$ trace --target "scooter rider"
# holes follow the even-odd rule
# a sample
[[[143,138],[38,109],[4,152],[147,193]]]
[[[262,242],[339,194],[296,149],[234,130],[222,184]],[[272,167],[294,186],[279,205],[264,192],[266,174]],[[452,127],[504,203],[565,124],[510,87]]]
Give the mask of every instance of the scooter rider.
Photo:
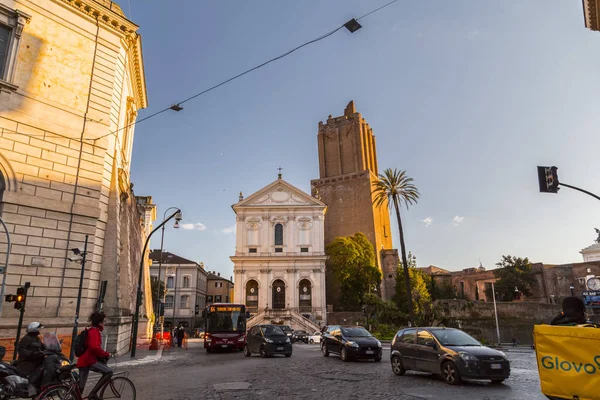
[[[38,387],[42,377],[43,371],[42,365],[43,366],[45,355],[43,352],[46,349],[39,337],[40,333],[40,329],[44,326],[39,322],[31,322],[27,328],[27,333],[19,343],[17,348],[18,356],[16,364],[16,368],[20,375],[28,377],[31,386]]]

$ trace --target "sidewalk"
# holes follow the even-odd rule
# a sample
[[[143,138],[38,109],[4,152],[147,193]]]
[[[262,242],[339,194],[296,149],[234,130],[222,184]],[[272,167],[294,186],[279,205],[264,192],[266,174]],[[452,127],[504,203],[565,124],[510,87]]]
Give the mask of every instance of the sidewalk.
[[[188,348],[169,347],[165,344],[161,344],[158,350],[149,350],[147,345],[137,345],[136,354],[132,359],[130,352],[113,358],[109,362],[109,366],[116,369],[128,366],[136,366],[161,361],[169,361],[186,356],[189,351],[203,347],[203,341],[199,339],[188,339]]]

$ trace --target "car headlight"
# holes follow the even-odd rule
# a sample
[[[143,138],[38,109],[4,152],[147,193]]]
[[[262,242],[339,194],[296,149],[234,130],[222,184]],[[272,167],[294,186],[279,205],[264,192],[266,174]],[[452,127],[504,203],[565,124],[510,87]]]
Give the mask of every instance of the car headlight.
[[[377,345],[380,349],[382,347],[382,343],[378,340],[377,341]]]
[[[291,343],[290,338],[286,338],[286,343]]]
[[[475,362],[479,361],[478,358],[471,354],[467,352],[458,352],[459,356],[465,361],[470,361]]]
[[[508,357],[507,356],[504,352],[500,351],[497,352],[504,358],[504,359],[508,361]]]
[[[356,342],[350,341],[349,340],[346,344],[346,345],[354,348],[358,348],[359,346]]]
[[[68,360],[62,360],[61,363],[61,367],[63,366],[67,366],[71,364]]]
[[[245,337],[243,336],[241,336],[238,340],[238,342],[242,342],[245,341]]]
[[[265,338],[265,342],[268,343],[273,343],[273,340],[269,339],[270,338]]]

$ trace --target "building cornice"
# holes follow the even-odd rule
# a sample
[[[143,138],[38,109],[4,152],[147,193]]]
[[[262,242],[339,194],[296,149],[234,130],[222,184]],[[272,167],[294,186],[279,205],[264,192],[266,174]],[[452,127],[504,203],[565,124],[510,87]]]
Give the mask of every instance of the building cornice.
[[[111,30],[126,36],[136,32],[139,28],[139,26],[128,20],[128,19],[112,10],[111,10],[92,0],[53,0],[56,2],[94,20],[98,19],[98,21]]]
[[[128,36],[127,35],[128,49],[128,53],[130,61],[129,65],[132,82],[134,88],[135,104],[139,110],[148,106],[144,64],[143,59],[142,45],[141,36],[135,32]]]
[[[582,0],[583,9],[584,17],[584,24],[588,29],[596,31],[600,31],[600,27],[598,22],[598,18],[599,4],[598,5],[599,0]]]

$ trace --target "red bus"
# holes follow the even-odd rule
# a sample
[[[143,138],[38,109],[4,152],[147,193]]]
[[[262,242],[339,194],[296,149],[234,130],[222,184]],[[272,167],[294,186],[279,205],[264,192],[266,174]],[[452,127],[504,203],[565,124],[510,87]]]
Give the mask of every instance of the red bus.
[[[208,353],[215,350],[235,350],[242,351],[246,342],[246,320],[248,316],[245,310],[245,305],[241,304],[216,303],[207,307],[203,312],[203,317],[205,317],[205,332],[204,347]]]

